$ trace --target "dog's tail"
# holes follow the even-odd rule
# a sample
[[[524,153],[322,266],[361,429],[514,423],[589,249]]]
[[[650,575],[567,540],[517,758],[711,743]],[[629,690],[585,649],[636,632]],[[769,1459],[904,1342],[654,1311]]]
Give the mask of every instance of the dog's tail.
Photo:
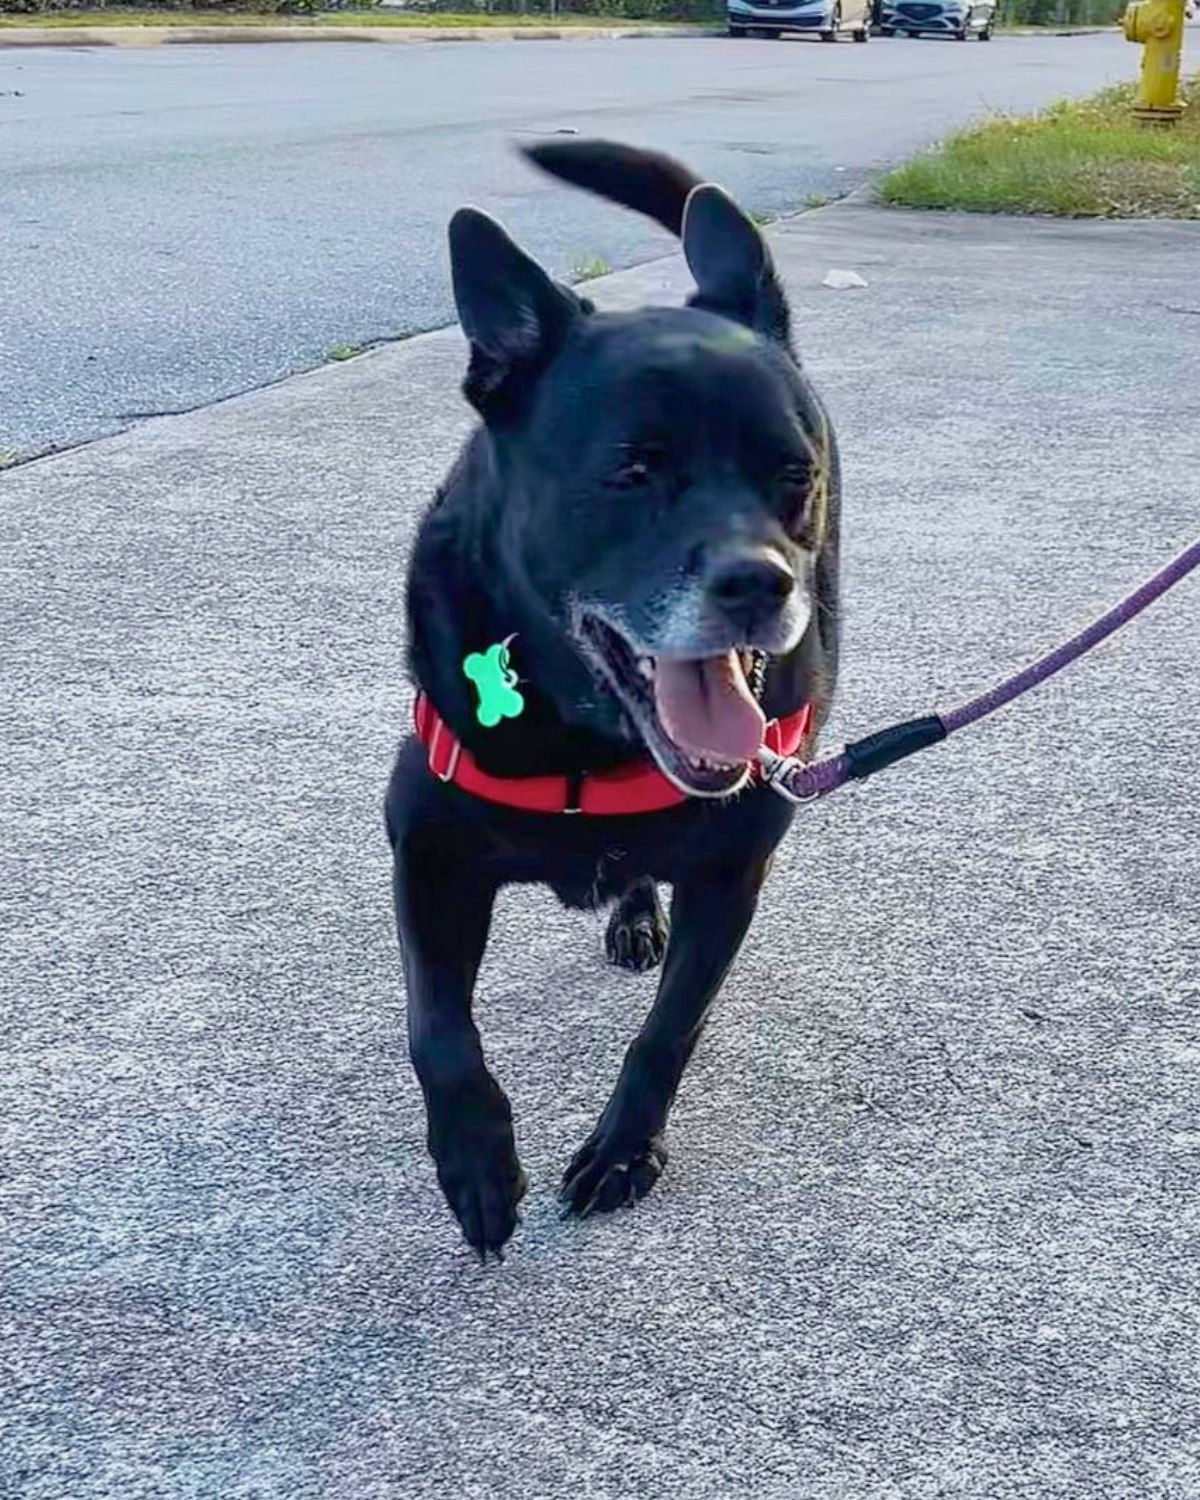
[[[547,141],[520,148],[524,155],[549,174],[650,217],[679,237],[684,211],[689,194],[702,181],[668,155],[601,140]]]

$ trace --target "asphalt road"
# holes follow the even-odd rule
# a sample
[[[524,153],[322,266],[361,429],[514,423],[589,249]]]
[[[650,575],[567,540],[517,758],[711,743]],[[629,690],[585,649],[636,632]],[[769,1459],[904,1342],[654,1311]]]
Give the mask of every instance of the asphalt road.
[[[380,47],[371,44],[173,47],[154,50],[0,51],[0,447],[28,453],[117,430],[141,414],[194,407],[322,361],[336,346],[398,337],[451,319],[443,244],[447,216],[465,200],[493,209],[561,274],[599,259],[616,268],[653,257],[670,246],[653,228],[540,181],[510,153],[510,142],[565,128],[671,148],[765,215],[800,206],[809,194],[835,195],[966,119],[995,108],[1026,108],[1133,73],[1134,51],[1114,36],[998,39],[989,46],[876,40],[870,47],[700,39],[560,43],[536,42]]]

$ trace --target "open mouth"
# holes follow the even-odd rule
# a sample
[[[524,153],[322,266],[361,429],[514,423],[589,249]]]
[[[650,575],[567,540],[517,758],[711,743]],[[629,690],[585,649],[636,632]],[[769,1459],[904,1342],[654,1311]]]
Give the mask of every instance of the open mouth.
[[[737,792],[748,780],[751,764],[762,742],[765,718],[749,687],[744,659],[737,650],[700,658],[660,657],[640,654],[621,633],[590,611],[579,619],[579,636],[588,658],[625,708],[658,766],[679,789],[692,796],[723,797]]]

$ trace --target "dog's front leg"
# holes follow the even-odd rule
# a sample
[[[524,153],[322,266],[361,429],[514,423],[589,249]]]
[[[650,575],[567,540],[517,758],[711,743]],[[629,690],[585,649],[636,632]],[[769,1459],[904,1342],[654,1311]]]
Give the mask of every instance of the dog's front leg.
[[[569,1211],[580,1216],[634,1202],[650,1190],[665,1166],[666,1150],[661,1137],[679,1082],[715,998],[751,922],[767,867],[765,859],[748,867],[699,869],[675,887],[671,909],[669,943],[660,985],[650,1013],[626,1055],[618,1083],[594,1131],[566,1169],[560,1196]]]
[[[443,1191],[470,1245],[485,1259],[490,1251],[498,1255],[517,1225],[516,1209],[527,1184],[516,1154],[510,1103],[484,1063],[481,1040],[471,1014],[473,988],[486,943],[496,888],[448,856],[440,841],[402,833],[394,845],[394,904],[407,985],[409,1050],[424,1096],[428,1123],[428,1143]]]

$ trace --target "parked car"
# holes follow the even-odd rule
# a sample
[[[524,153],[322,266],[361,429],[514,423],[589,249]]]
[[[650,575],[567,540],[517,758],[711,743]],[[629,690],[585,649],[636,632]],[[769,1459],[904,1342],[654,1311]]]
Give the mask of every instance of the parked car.
[[[784,33],[811,34],[831,43],[847,31],[855,42],[866,43],[870,36],[872,0],[727,0],[727,28],[730,36],[744,36],[752,32],[777,37]]]
[[[881,36],[930,34],[948,36],[964,41],[975,34],[981,42],[991,40],[995,20],[996,0],[882,0],[878,7],[877,24]]]

